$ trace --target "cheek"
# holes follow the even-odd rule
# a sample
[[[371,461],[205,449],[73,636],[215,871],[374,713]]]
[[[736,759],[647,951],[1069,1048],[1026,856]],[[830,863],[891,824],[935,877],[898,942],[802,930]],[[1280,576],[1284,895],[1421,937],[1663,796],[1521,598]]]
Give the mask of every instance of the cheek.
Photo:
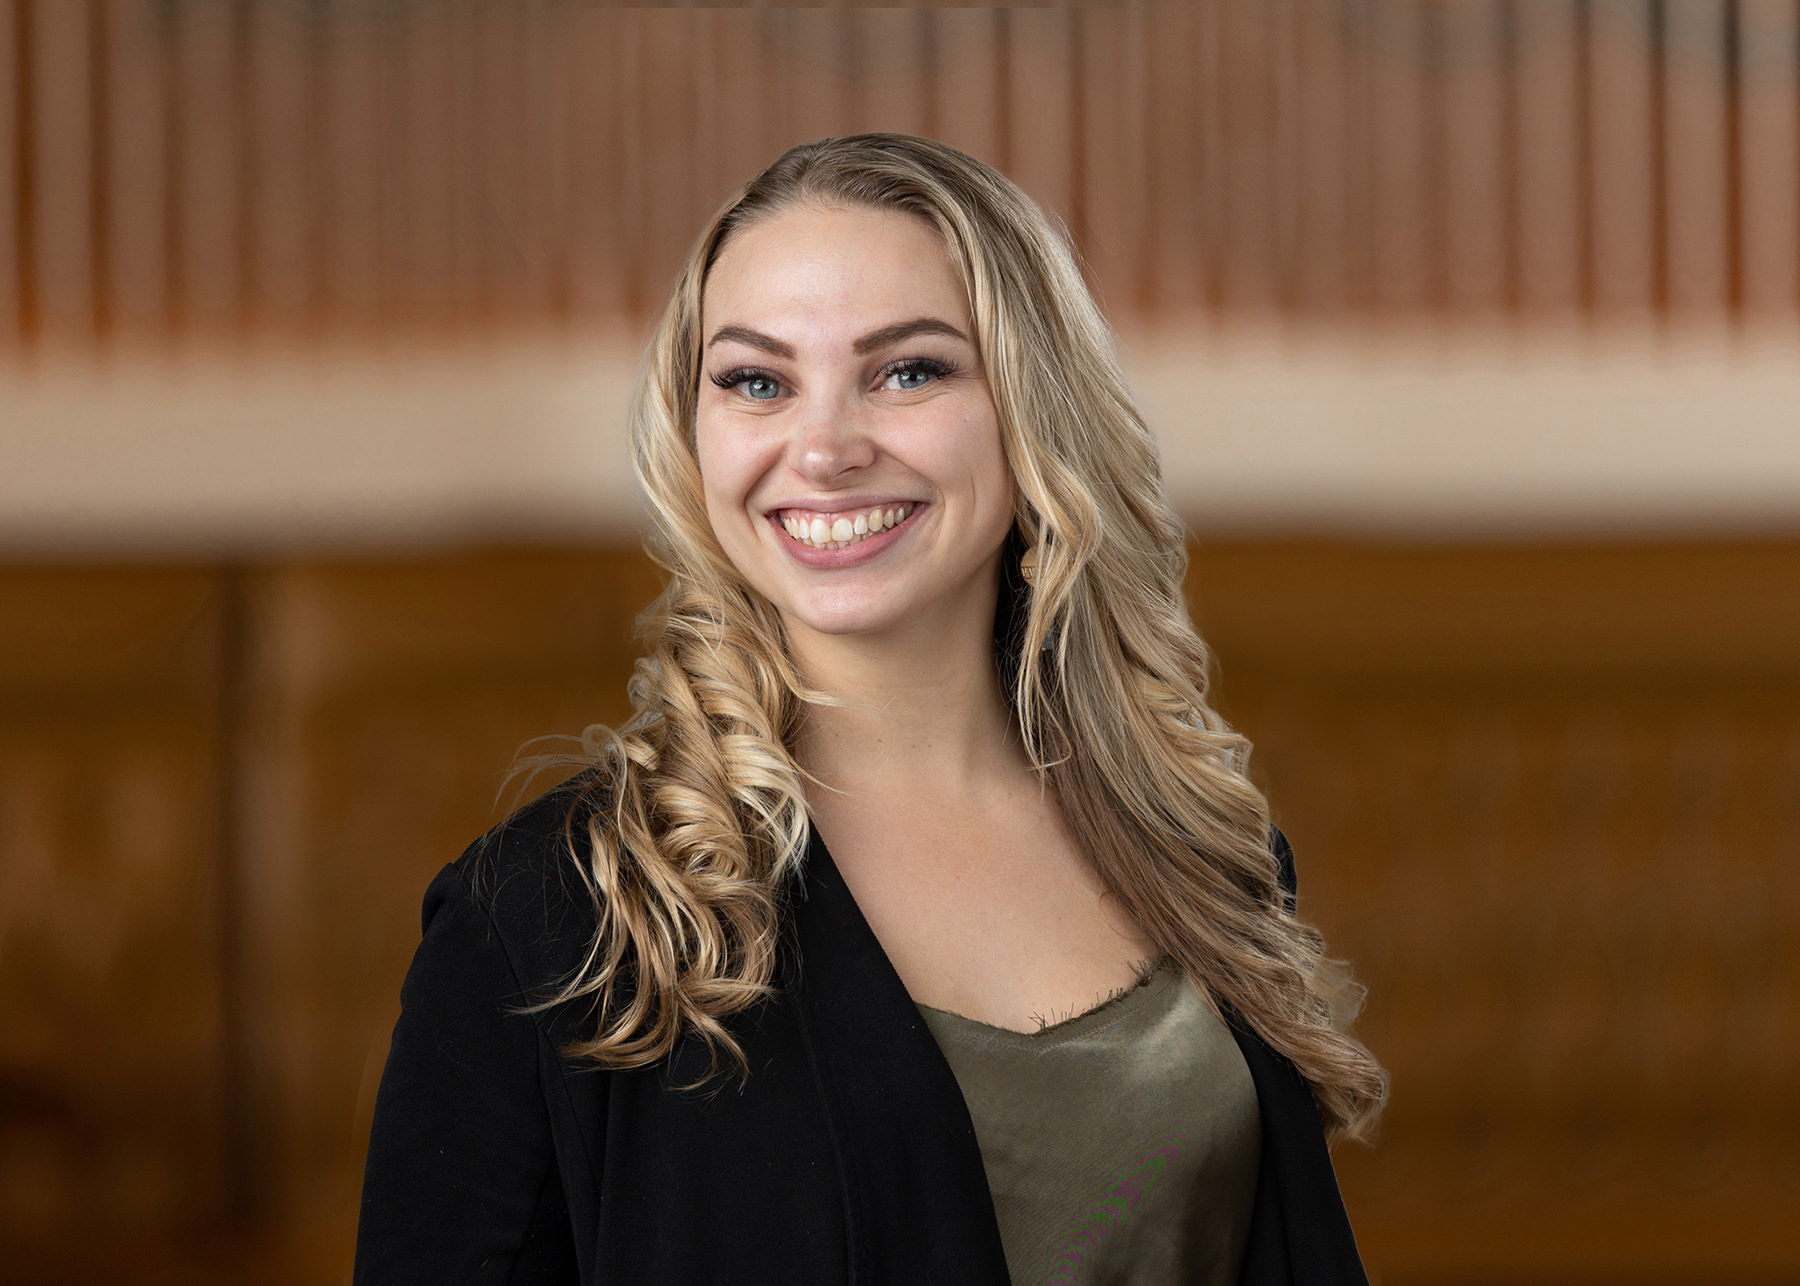
[[[713,531],[721,546],[735,559],[755,536],[749,529],[747,505],[749,494],[767,470],[756,440],[746,435],[735,435],[725,432],[702,416],[696,422],[695,455],[701,473],[704,505]]]
[[[1014,487],[1012,475],[995,417],[989,412],[971,417],[965,427],[964,448],[967,470],[977,489],[979,498],[984,508],[1002,505],[1010,511]]]
[[[742,496],[747,488],[742,461],[733,450],[729,439],[707,423],[703,417],[696,425],[695,454],[700,471],[709,512],[715,512],[719,506]]]

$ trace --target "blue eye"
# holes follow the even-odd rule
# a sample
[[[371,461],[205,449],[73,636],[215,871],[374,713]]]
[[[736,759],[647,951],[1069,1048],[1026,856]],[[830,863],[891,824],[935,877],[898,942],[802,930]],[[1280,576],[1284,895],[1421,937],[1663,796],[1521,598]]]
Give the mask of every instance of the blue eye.
[[[740,369],[710,377],[713,384],[723,390],[739,392],[752,400],[764,401],[773,400],[779,396],[781,389],[780,382],[765,372],[749,369]]]
[[[916,391],[928,386],[931,382],[942,379],[951,374],[954,368],[944,363],[927,359],[911,359],[890,365],[884,372],[883,387],[891,387],[899,391]]]

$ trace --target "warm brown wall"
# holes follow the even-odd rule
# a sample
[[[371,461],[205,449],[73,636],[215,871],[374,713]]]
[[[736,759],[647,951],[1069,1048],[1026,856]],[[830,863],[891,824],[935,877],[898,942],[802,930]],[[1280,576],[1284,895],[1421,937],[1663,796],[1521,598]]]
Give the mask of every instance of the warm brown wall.
[[[1800,1117],[1791,1094],[1800,1060],[1800,568],[1800,545],[1427,550],[1423,548],[1237,545],[1202,551],[1194,581],[1201,623],[1222,658],[1224,708],[1254,737],[1260,774],[1300,856],[1302,904],[1371,987],[1363,1033],[1394,1074],[1393,1106],[1377,1150],[1340,1149],[1343,1182],[1370,1262],[1390,1282],[1738,1282],[1792,1279],[1800,1270]]]
[[[1257,740],[1256,767],[1300,853],[1303,904],[1372,988],[1363,1032],[1394,1072],[1395,1100],[1380,1147],[1340,1151],[1343,1182],[1371,1267],[1387,1283],[1773,1281],[1800,1275],[1800,1117],[1790,1092],[1800,1059],[1800,543],[1484,548],[1220,542],[1199,548],[1191,584],[1200,620],[1222,659],[1221,703]],[[621,717],[634,614],[655,589],[654,572],[634,550],[492,552],[224,567],[0,569],[0,1257],[29,1279],[326,1282],[344,1279],[369,1109],[426,881],[494,818],[507,764],[527,737]]]

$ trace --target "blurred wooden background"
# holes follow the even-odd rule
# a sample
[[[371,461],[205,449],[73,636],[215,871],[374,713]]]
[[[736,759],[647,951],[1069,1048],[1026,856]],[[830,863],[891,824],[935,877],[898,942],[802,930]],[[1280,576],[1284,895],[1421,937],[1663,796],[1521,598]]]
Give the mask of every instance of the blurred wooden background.
[[[1370,1264],[1386,1282],[1765,1282],[1800,1276],[1800,1112],[1792,1094],[1800,1030],[1800,548],[1793,544],[1455,549],[1259,542],[1200,546],[1190,581],[1200,621],[1221,655],[1223,706],[1257,741],[1257,767],[1301,856],[1303,903],[1372,988],[1363,1031],[1394,1073],[1394,1103],[1379,1147],[1340,1149],[1343,1182]],[[0,1252],[30,1280],[338,1281],[346,1271],[369,1112],[426,881],[499,814],[506,766],[527,738],[621,717],[634,614],[654,591],[654,570],[637,552],[542,550],[226,568],[17,568],[0,573],[0,854],[7,893],[0,905]]]
[[[470,0],[0,0],[0,167],[16,196],[1,206],[0,345],[473,332],[495,327],[612,325],[659,308],[666,282],[702,219],[742,180],[790,143],[831,133],[888,128],[936,135],[1002,167],[1066,223],[1116,319],[1253,311],[1317,320],[1387,316],[1768,316],[1800,308],[1800,17],[1792,0],[1134,0],[974,8],[612,6]]]
[[[1113,316],[1151,333],[1194,322],[1401,330],[1496,325],[1524,334],[1747,329],[1800,315],[1800,0],[1207,0],[969,9],[634,8],[461,0],[0,0],[0,363],[75,352],[95,365],[234,352],[250,363],[319,345],[500,344],[524,335],[641,334],[690,235],[732,186],[792,141],[871,127],[931,132],[1002,166],[1067,223]],[[1339,1153],[1344,1186],[1371,1269],[1388,1284],[1765,1283],[1800,1280],[1800,812],[1800,530],[1749,538],[1441,545],[1201,535],[1190,589],[1221,662],[1223,707],[1257,740],[1257,766],[1300,853],[1304,905],[1372,988],[1363,1031],[1396,1080],[1381,1145]],[[343,1282],[370,1108],[426,881],[504,809],[506,767],[526,739],[622,717],[634,614],[655,592],[653,568],[625,545],[380,551],[354,556],[246,547],[170,564],[120,548],[0,562],[0,1262],[26,1282]]]

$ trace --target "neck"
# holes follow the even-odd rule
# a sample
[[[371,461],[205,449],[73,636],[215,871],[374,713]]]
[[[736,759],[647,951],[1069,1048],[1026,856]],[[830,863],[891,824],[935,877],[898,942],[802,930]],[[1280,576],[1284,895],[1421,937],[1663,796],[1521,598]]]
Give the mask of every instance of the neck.
[[[1030,768],[993,658],[991,602],[987,613],[963,612],[954,622],[919,622],[909,630],[872,635],[789,638],[806,682],[842,701],[842,706],[810,706],[794,751],[802,767],[829,790],[857,796],[953,799],[978,797],[996,777],[1009,777]]]

